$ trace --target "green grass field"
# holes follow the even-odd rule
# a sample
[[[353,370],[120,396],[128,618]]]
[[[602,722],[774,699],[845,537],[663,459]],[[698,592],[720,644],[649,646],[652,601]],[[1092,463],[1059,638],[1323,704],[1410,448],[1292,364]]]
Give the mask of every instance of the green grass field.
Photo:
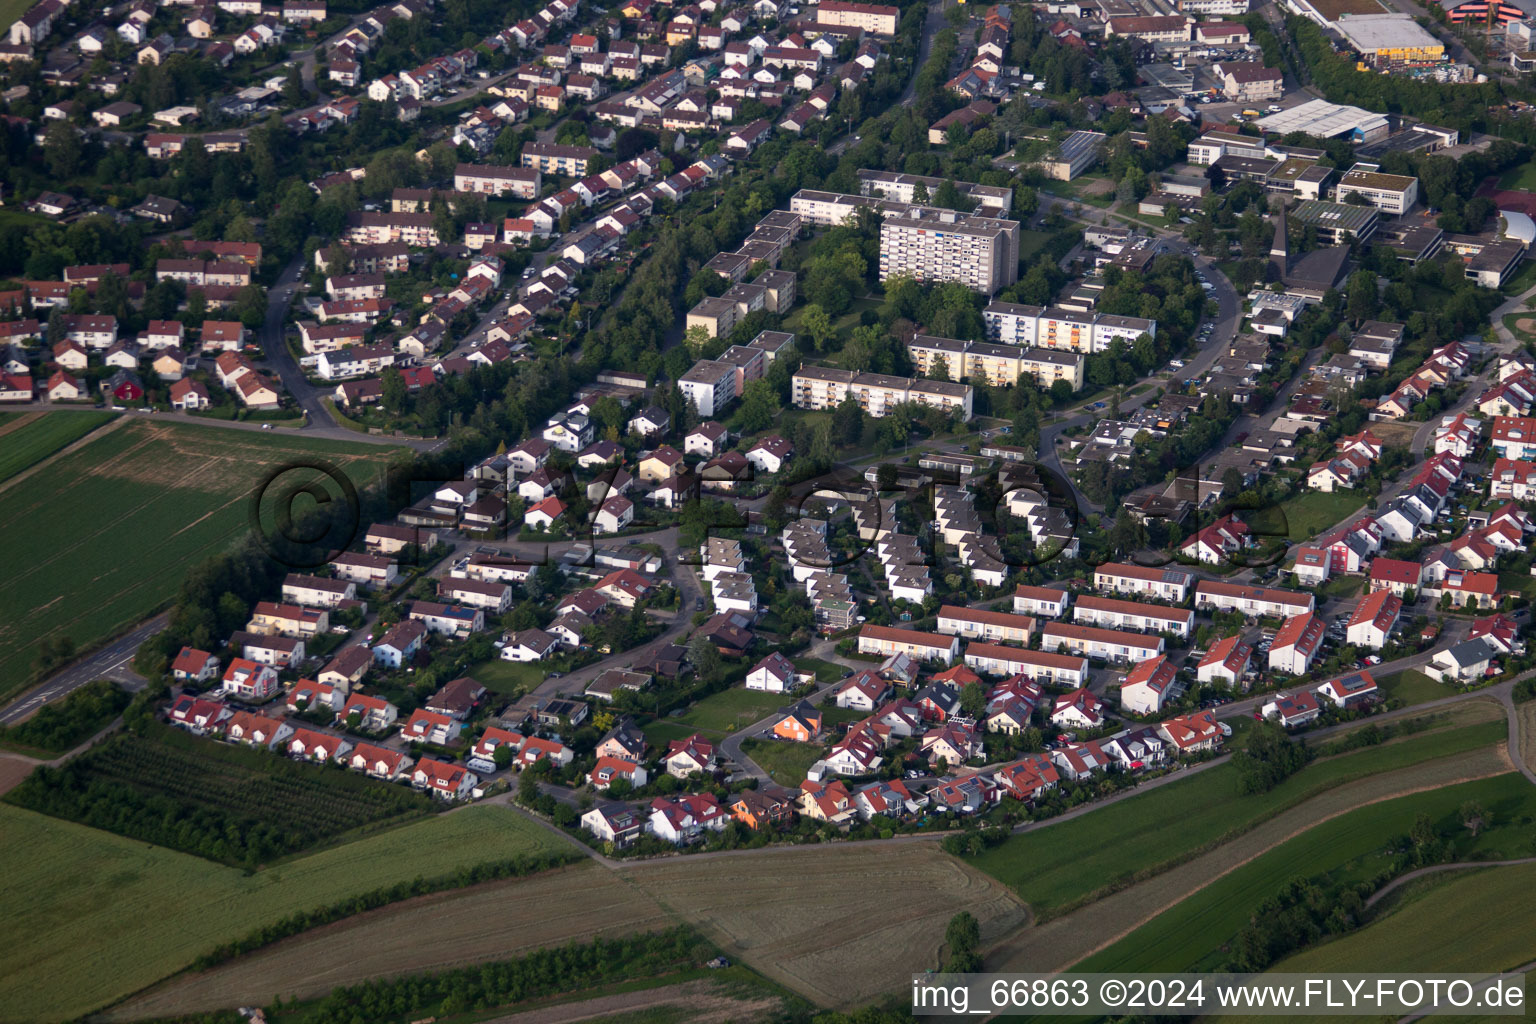
[[[1525,161],[1503,173],[1499,180],[1499,188],[1509,190],[1536,190],[1536,167]]]
[[[480,863],[563,848],[563,841],[505,807],[479,804],[253,873],[0,804],[0,904],[6,907],[10,939],[0,965],[0,1019],[9,1023],[72,1019],[142,988],[178,970],[212,948],[293,913],[415,877],[435,877]]]
[[[0,700],[26,686],[40,641],[68,635],[78,648],[86,648],[146,618],[172,597],[186,570],[246,534],[254,488],[269,469],[297,459],[318,457],[338,467],[360,485],[374,480],[391,453],[388,447],[312,440],[292,436],[134,420],[39,468],[24,486],[0,492],[0,521],[28,543],[9,546],[5,587],[0,588]],[[315,473],[293,470],[279,484],[314,482]]]
[[[745,740],[742,747],[743,752],[762,768],[780,785],[795,789],[805,780],[807,769],[824,754],[824,747],[818,744],[763,740]]]
[[[1244,797],[1237,794],[1237,771],[1229,763],[1056,826],[1015,836],[970,861],[973,865],[1012,887],[1041,916],[1051,916],[1103,889],[1161,869],[1325,790],[1351,780],[1491,744],[1503,737],[1507,728],[1500,720],[1424,734],[1318,761],[1264,794]]]
[[[1274,966],[1275,971],[1295,972],[1352,970],[1394,972],[1447,971],[1488,972],[1508,969],[1536,960],[1536,929],[1530,928],[1530,894],[1536,890],[1536,863],[1445,875],[1435,886],[1356,932],[1291,957]]]
[[[1352,513],[1364,507],[1365,500],[1363,495],[1350,490],[1341,490],[1330,493],[1308,490],[1283,502],[1278,507],[1284,515],[1290,541],[1306,540],[1343,520]]]
[[[537,663],[513,662],[496,659],[472,667],[465,674],[474,678],[494,693],[504,696],[519,696],[532,690],[546,678],[549,670],[547,666]]]
[[[117,414],[109,412],[61,412],[42,416],[7,433],[0,443],[0,481],[4,481],[39,462],[115,418]]]
[[[717,739],[752,724],[792,702],[786,695],[749,690],[742,686],[737,686],[704,698],[688,709],[686,713],[668,721],[680,725],[689,730],[703,733],[708,738]]]
[[[1410,669],[1377,679],[1378,687],[1383,696],[1389,699],[1398,699],[1409,705],[1418,704],[1452,695],[1455,689],[1439,682],[1416,670]]]
[[[1530,850],[1530,831],[1512,823],[1536,813],[1536,790],[1515,772],[1491,778],[1450,786],[1365,806],[1315,827],[1222,877],[1101,952],[1074,965],[1073,970],[1087,972],[1211,970],[1220,966],[1226,956],[1220,948],[1246,924],[1256,906],[1292,878],[1324,876],[1347,884],[1366,879],[1390,865],[1392,853],[1386,848],[1396,837],[1406,835],[1421,812],[1447,828],[1463,801],[1478,800],[1506,825],[1504,833],[1523,833],[1517,840]],[[1533,945],[1528,934],[1523,944]]]

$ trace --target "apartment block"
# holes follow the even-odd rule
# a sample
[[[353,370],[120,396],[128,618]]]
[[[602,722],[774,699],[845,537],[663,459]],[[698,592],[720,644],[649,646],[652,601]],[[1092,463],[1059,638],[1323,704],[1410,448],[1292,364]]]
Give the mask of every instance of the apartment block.
[[[454,185],[455,191],[493,195],[509,194],[520,199],[534,199],[540,194],[542,173],[536,168],[527,166],[518,167],[512,166],[459,164],[455,172]]]
[[[974,389],[967,385],[868,373],[860,373],[824,366],[802,366],[794,375],[792,382],[794,403],[797,407],[812,410],[833,408],[852,395],[866,413],[875,418],[881,418],[907,403],[917,403],[960,413],[962,421],[971,418]]]
[[[1084,353],[1107,351],[1117,339],[1131,343],[1142,334],[1156,337],[1157,321],[1148,319],[1087,312],[1081,313],[1058,307],[1047,308],[994,301],[985,308],[983,315],[990,339],[1001,343]]]
[[[1066,380],[1075,392],[1083,387],[1085,359],[1082,354],[996,343],[976,342],[919,335],[907,347],[918,372],[927,376],[942,360],[950,377],[957,380],[985,377],[990,386],[1013,386],[1023,376],[1033,377],[1040,388],[1048,388],[1058,380]]]
[[[948,179],[882,170],[860,169],[858,173],[861,195],[889,199],[910,204],[916,202],[917,187],[921,184],[931,204],[933,196]],[[1012,209],[1013,192],[1011,188],[985,185],[949,179],[961,197],[976,201],[979,209],[1005,215]]]
[[[881,224],[880,281],[903,275],[921,282],[957,281],[987,296],[1017,281],[1020,226],[1016,221],[971,216],[947,210],[911,206],[898,215],[888,215]]]

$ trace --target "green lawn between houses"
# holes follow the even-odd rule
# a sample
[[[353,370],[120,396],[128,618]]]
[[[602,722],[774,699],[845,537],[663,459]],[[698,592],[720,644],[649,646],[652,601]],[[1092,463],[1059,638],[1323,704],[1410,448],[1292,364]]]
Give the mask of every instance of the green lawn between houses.
[[[823,755],[825,749],[821,744],[751,739],[743,742],[743,752],[768,773],[775,783],[796,790],[806,778],[808,769]]]
[[[6,906],[8,938],[5,958],[0,959],[0,1022],[30,1022],[75,1018],[161,979],[217,946],[289,915],[402,881],[443,875],[481,863],[562,848],[564,841],[508,808],[483,804],[436,816],[248,875],[241,870],[6,805],[0,807],[0,905]]]
[[[1327,492],[1308,490],[1281,503],[1278,508],[1283,515],[1288,539],[1294,542],[1307,540],[1333,526],[1365,506],[1365,497],[1350,490]]]
[[[1261,796],[1238,796],[1236,768],[1228,763],[1065,823],[1012,837],[969,862],[1009,885],[1040,915],[1051,915],[1137,873],[1182,861],[1201,848],[1248,828],[1322,791],[1351,780],[1495,743],[1506,733],[1503,720],[1436,731],[1318,761]]]

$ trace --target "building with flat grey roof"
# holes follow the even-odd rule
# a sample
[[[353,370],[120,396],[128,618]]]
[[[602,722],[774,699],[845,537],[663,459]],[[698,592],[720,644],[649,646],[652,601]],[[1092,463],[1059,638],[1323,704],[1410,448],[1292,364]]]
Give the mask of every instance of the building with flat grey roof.
[[[1319,240],[1329,245],[1345,244],[1353,239],[1364,241],[1375,231],[1380,215],[1376,207],[1309,199],[1288,213],[1299,224],[1315,228]]]
[[[1054,180],[1069,181],[1088,170],[1098,162],[1106,137],[1105,133],[1086,131],[1073,131],[1054,152],[1038,163],[1045,176]]]
[[[928,194],[930,206],[934,194],[949,179],[960,195],[976,202],[978,208],[1006,213],[1011,210],[1013,195],[1012,188],[983,185],[957,180],[880,170],[860,169],[857,173],[860,183],[861,195],[878,196],[912,204],[917,184],[922,184]]]
[[[879,277],[882,282],[897,276],[911,277],[919,282],[955,281],[988,296],[1018,280],[1020,229],[1019,222],[963,215],[953,211],[913,206],[898,215],[887,215],[881,223]]]

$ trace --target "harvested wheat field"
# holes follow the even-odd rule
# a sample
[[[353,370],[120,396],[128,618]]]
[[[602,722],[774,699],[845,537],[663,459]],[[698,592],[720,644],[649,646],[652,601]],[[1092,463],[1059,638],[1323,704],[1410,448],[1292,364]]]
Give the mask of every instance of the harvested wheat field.
[[[959,910],[970,910],[981,924],[983,942],[994,941],[1025,922],[1027,911],[1005,886],[941,852],[936,844],[924,842],[805,847],[710,859],[678,858],[621,869],[620,874],[726,950],[777,982],[822,1005],[854,1005],[905,986],[912,974],[936,965],[946,923]],[[837,922],[858,922],[856,927],[838,927]]]
[[[180,1015],[245,1004],[267,1004],[277,995],[309,998],[364,979],[512,957],[534,948],[605,935],[630,934],[685,922],[696,926],[732,956],[812,1000],[828,1005],[857,1003],[901,987],[912,973],[935,965],[945,926],[954,913],[968,908],[980,919],[984,941],[993,941],[1024,922],[1026,910],[1002,885],[959,863],[927,842],[745,851],[731,856],[671,858],[609,870],[594,864],[412,900],[318,929],[206,972],[176,978],[104,1014],[106,1021]],[[828,927],[829,921],[860,921],[858,929]]]
[[[510,958],[539,947],[602,936],[617,936],[668,927],[674,923],[654,901],[592,863],[410,900],[317,929],[204,972],[176,977],[103,1015],[107,1021],[188,1014],[247,1004],[266,1005],[276,996],[314,998],[340,986],[409,971],[429,971],[484,961]]]
[[[1045,972],[1063,969],[1108,945],[1205,886],[1283,842],[1330,819],[1367,804],[1507,772],[1512,767],[1502,744],[1372,776],[1336,787],[1283,812],[1220,847],[1197,856],[1164,873],[1039,926],[1024,929],[990,950],[984,968],[990,972]]]
[[[630,1020],[643,1013],[645,1020],[685,1020],[691,1024],[730,1024],[736,1022],[773,1019],[782,1012],[783,1000],[775,995],[759,991],[733,991],[732,987],[710,979],[696,979],[685,982],[532,1008],[492,1018],[483,1024],[567,1024],[595,1020]]]

